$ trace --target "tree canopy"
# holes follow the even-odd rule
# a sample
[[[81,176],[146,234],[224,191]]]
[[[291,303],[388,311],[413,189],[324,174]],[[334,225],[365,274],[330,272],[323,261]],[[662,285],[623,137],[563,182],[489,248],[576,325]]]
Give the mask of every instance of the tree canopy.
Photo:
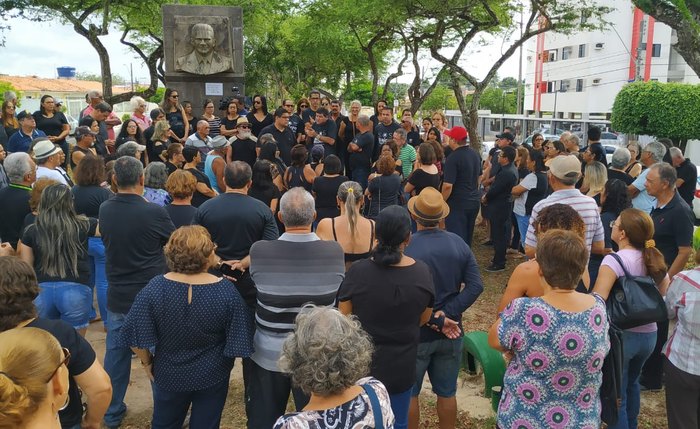
[[[622,132],[641,135],[649,135],[657,137],[666,137],[681,145],[683,149],[686,140],[700,138],[700,132],[697,126],[700,121],[700,86],[696,85],[677,83],[663,83],[652,81],[648,82],[636,82],[624,86],[617,96],[614,102],[611,119],[611,124],[613,128]]]

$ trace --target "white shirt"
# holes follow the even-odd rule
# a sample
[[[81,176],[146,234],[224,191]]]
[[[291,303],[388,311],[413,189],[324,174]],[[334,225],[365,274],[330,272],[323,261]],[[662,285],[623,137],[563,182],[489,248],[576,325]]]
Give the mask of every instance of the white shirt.
[[[40,165],[37,169],[36,177],[37,179],[42,178],[46,178],[50,179],[55,180],[65,185],[69,185],[61,173],[53,169],[50,169]]]
[[[529,191],[537,186],[537,177],[534,173],[530,173],[518,184],[520,185],[527,189],[527,190],[518,196],[514,201],[514,205],[513,212],[518,215],[522,216],[526,216],[526,204],[527,198]]]

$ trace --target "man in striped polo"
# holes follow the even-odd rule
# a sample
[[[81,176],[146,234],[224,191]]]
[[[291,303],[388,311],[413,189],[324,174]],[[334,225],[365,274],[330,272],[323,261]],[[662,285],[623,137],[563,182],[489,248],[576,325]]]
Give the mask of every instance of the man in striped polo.
[[[525,251],[528,258],[535,258],[537,241],[536,232],[533,225],[539,213],[543,208],[557,203],[569,205],[580,214],[586,226],[585,238],[589,253],[603,254],[604,248],[604,231],[596,202],[593,198],[583,195],[575,186],[581,173],[581,164],[577,157],[573,155],[555,157],[550,164],[548,174],[549,185],[554,192],[547,198],[539,202],[533,207],[525,243]]]
[[[251,358],[253,362],[250,370],[246,396],[246,411],[249,429],[269,429],[285,411],[290,391],[293,395],[297,412],[305,407],[309,399],[300,389],[291,387],[291,378],[280,371],[277,363],[285,340],[294,330],[296,316],[304,304],[310,303],[321,306],[331,306],[335,304],[337,292],[344,278],[345,269],[343,248],[335,241],[321,241],[312,230],[312,224],[315,218],[315,203],[313,197],[300,186],[286,192],[281,198],[279,217],[285,227],[285,232],[277,240],[256,242],[250,249],[250,272],[257,289],[256,330],[254,337],[255,351]]]

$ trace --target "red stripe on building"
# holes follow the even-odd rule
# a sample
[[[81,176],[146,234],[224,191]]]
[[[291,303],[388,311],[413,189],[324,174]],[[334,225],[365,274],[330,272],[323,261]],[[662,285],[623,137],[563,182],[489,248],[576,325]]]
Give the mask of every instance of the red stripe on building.
[[[640,32],[641,28],[641,23],[644,17],[643,13],[639,8],[635,8],[633,16],[632,35],[630,54],[630,58],[628,78],[630,80],[635,80],[636,76],[636,69],[637,51],[639,47]]]
[[[650,74],[652,58],[653,48],[653,41],[655,21],[654,17],[648,16],[647,29],[646,54],[645,62],[644,75],[644,81],[650,81]]]

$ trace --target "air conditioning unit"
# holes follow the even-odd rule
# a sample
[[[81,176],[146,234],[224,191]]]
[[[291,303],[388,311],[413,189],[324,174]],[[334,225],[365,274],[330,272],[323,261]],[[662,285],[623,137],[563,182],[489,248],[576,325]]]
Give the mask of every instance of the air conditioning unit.
[[[595,48],[596,50],[600,50],[603,49],[604,45],[604,43],[600,42],[602,43],[597,43],[595,44]]]
[[[595,86],[597,86],[601,84],[602,80],[602,78],[594,78],[592,81],[592,85]]]

